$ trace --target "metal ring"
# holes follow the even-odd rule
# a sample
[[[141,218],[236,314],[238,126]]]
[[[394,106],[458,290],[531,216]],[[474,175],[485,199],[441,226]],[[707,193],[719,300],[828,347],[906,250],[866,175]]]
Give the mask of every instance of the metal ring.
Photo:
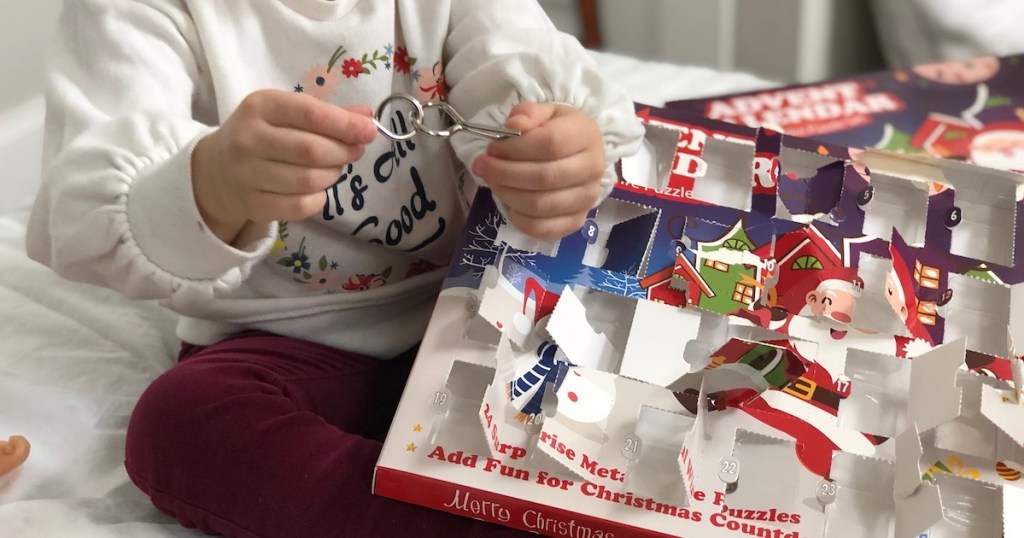
[[[429,101],[423,105],[423,115],[419,118],[414,119],[413,123],[417,130],[425,135],[434,137],[447,138],[462,130],[464,126],[460,116],[451,106],[444,102],[434,101]],[[423,124],[426,112],[428,109],[438,109],[442,123],[446,122],[450,122],[452,126],[439,130],[432,129]]]
[[[405,94],[397,93],[386,98],[377,108],[374,118],[374,122],[380,132],[385,136],[395,141],[404,141],[412,139],[417,133],[418,125],[422,125],[421,120],[424,114],[424,110],[422,105],[417,99]],[[406,133],[398,134],[385,127],[381,120],[386,108],[394,101],[405,101],[411,104],[414,108],[411,120],[412,128]]]
[[[414,118],[412,122],[416,132],[433,137],[446,138],[451,136],[451,132],[448,130],[439,131],[428,128],[422,122],[421,118]]]
[[[449,128],[442,130],[434,130],[424,125],[421,118],[413,118],[412,122],[415,129],[418,132],[428,136],[442,138],[447,138],[453,135],[458,130],[453,130],[453,128]]]
[[[460,132],[466,132],[481,137],[493,140],[498,140],[514,136],[520,136],[522,133],[500,127],[490,127],[471,123],[464,119],[462,115],[453,107],[449,103],[442,101],[430,101],[424,105],[424,110],[432,108],[439,108],[439,114],[446,116],[452,125],[445,131],[441,132],[441,136],[450,136]]]
[[[447,102],[443,101],[429,101],[424,105],[424,109],[428,109],[435,108],[439,109],[441,114],[448,116],[448,119],[455,125],[464,125],[467,123],[454,107]]]

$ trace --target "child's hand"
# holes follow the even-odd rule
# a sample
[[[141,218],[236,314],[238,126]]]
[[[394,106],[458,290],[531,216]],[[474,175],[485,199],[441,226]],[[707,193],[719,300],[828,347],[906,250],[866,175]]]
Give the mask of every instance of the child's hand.
[[[559,239],[580,228],[601,193],[601,179],[606,167],[601,133],[593,119],[581,110],[564,105],[525,103],[511,109],[506,127],[523,132],[522,136],[491,143],[486,154],[478,157],[472,166],[473,173],[487,183],[497,197],[509,206],[509,218],[516,227],[530,236],[546,240]]]
[[[307,95],[269,90],[249,94],[219,129],[202,139],[193,152],[192,179],[196,202],[203,218],[212,231],[227,243],[231,243],[247,222],[265,223],[277,220],[302,220],[321,210],[325,202],[325,190],[336,182],[342,167],[359,159],[363,154],[365,145],[373,141],[377,133],[369,107],[340,107],[319,101]]]

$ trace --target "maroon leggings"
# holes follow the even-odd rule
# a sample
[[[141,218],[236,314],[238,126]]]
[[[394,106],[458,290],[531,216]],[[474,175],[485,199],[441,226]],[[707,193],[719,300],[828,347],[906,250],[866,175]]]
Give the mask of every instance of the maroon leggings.
[[[186,526],[231,537],[383,537],[520,536],[524,533],[372,495],[371,486],[374,467],[415,354],[410,352],[392,360],[376,360],[308,342],[262,333],[245,333],[208,347],[184,345],[177,365],[155,380],[141,397],[132,416],[127,432],[126,467],[131,480],[151,498],[154,505]]]

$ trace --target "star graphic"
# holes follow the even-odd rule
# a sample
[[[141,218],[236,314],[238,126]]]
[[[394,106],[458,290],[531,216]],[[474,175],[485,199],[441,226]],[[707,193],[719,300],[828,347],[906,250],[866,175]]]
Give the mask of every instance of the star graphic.
[[[416,424],[413,428],[413,431],[417,433],[421,432],[422,431],[422,427],[420,424]]]
[[[390,62],[385,62],[384,66],[386,70],[390,70],[392,66]]]
[[[297,93],[303,93],[304,91],[304,89],[302,85],[296,85],[294,88],[294,92]]]
[[[339,263],[335,261],[330,264],[330,269],[338,269],[339,265]]]
[[[387,44],[384,49],[387,56],[391,56],[394,52],[394,49],[392,44]]]
[[[414,452],[417,448],[417,446],[413,443],[409,443],[406,448],[407,451],[410,452]]]

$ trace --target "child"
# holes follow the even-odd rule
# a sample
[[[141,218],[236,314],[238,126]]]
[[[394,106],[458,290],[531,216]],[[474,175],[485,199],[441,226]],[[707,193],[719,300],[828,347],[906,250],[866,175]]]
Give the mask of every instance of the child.
[[[199,0],[78,0],[65,4],[49,80],[45,148],[45,182],[32,213],[28,235],[28,254],[68,278],[103,285],[140,299],[157,299],[181,315],[177,333],[184,342],[178,363],[143,393],[128,428],[126,467],[131,478],[159,507],[184,525],[230,536],[474,536],[520,533],[371,495],[374,465],[477,182],[490,186],[512,223],[532,237],[550,240],[573,232],[612,183],[607,166],[636,149],[643,134],[627,97],[605,85],[577,41],[556,32],[534,0],[278,0],[214,2]],[[377,134],[369,110],[395,91],[449,102],[471,121],[523,131],[522,137],[490,143],[461,133],[449,142],[422,136],[397,144]],[[386,123],[399,132],[410,128],[408,113],[395,113]]]

